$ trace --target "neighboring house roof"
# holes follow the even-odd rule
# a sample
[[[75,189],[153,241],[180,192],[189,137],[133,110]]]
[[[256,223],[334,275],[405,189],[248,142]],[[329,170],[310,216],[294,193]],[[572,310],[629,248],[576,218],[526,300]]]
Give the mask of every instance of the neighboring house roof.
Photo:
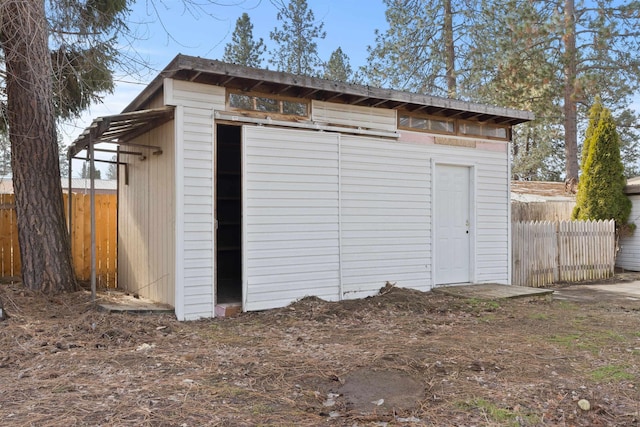
[[[141,93],[125,108],[121,114],[97,118],[71,145],[70,151],[73,156],[92,144],[103,142],[122,143],[173,118],[173,108],[169,106],[164,108],[146,109],[146,102],[161,91],[166,78],[219,86],[237,90],[269,93],[275,95],[348,104],[357,106],[400,109],[428,114],[507,125],[514,125],[532,120],[536,117],[530,112],[394,90],[377,88],[269,70],[258,69],[190,56],[177,55]]]
[[[575,201],[575,194],[566,191],[564,182],[527,181],[511,181],[511,201],[528,202],[566,201]]]
[[[625,188],[625,193],[628,195],[635,195],[640,194],[640,177],[635,177],[627,179],[627,184]]]
[[[117,190],[117,180],[94,180],[94,185],[96,193],[101,194],[107,194],[111,193],[115,194]],[[77,179],[72,179],[72,192],[77,193],[89,193],[91,184],[89,179],[75,178]],[[13,194],[13,183],[11,178],[0,178],[0,194]],[[63,193],[68,190],[68,178],[62,178],[61,181]]]

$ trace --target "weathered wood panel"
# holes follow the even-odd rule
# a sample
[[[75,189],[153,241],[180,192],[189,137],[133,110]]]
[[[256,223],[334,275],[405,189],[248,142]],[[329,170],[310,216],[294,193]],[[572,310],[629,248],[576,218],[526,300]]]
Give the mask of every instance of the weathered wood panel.
[[[359,128],[364,128],[376,130],[393,131],[397,130],[397,125],[396,110],[389,109],[357,106],[345,104],[317,101],[312,101],[312,120],[315,122],[326,123],[330,125],[344,125]]]
[[[513,222],[524,221],[560,221],[571,220],[571,216],[575,205],[575,201],[558,201],[536,202],[523,202],[513,201],[511,205],[511,218]]]

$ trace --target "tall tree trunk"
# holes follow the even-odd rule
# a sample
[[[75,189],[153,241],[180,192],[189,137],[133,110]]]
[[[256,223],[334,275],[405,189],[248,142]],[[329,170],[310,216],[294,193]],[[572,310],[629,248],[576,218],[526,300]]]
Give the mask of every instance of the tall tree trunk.
[[[69,239],[65,222],[58,158],[58,151],[52,90],[52,68],[48,43],[48,33],[44,2],[40,0],[0,0],[0,46],[5,53],[8,123],[11,146],[14,189],[16,205],[23,282],[26,287],[51,293],[77,289],[72,266]]]
[[[575,81],[577,72],[576,43],[575,29],[576,25],[575,20],[575,9],[574,0],[565,0],[564,15],[564,36],[563,38],[565,50],[564,83],[564,111],[565,151],[566,173],[565,182],[574,186],[578,180],[578,160],[577,137],[577,110],[575,96]]]
[[[457,95],[457,86],[455,68],[455,51],[453,31],[453,17],[451,0],[444,0],[444,29],[445,57],[446,75],[448,98],[455,98]]]

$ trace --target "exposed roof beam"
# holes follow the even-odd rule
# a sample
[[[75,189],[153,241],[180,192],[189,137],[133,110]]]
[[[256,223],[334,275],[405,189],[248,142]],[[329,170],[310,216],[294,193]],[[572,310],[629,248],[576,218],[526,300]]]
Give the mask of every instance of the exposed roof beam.
[[[234,78],[234,87],[244,87],[253,90],[266,83],[268,87],[282,89],[291,87],[300,88],[301,96],[308,97],[319,92],[323,94],[318,99],[328,100],[335,99],[358,99],[350,104],[367,103],[373,104],[386,100],[386,104],[398,103],[397,109],[400,105],[413,109],[423,106],[448,116],[457,116],[464,111],[495,116],[495,120],[501,120],[516,124],[532,120],[536,117],[530,112],[473,103],[465,101],[366,86],[341,82],[335,82],[323,79],[270,70],[256,69],[192,56],[178,55],[143,91],[124,111],[133,111],[144,105],[155,94],[162,89],[164,78],[185,79],[197,72],[224,86],[223,79]]]
[[[147,131],[151,128],[166,122],[173,118],[173,107],[165,107],[157,109],[143,110],[96,118],[92,123],[69,147],[69,156],[73,157],[81,151],[88,148],[89,143],[94,145],[105,142],[120,144],[126,142],[125,139],[137,136]],[[160,147],[151,147],[156,148],[156,152],[161,152]]]
[[[349,103],[353,105],[357,105],[359,104],[363,101],[364,101],[371,98],[365,96],[357,98],[355,101],[353,101]]]
[[[258,87],[264,83],[263,81],[256,81],[255,84],[249,87],[248,91],[253,91]]]
[[[229,76],[229,77],[221,82],[221,86],[225,86],[226,85],[235,79],[235,76]]]

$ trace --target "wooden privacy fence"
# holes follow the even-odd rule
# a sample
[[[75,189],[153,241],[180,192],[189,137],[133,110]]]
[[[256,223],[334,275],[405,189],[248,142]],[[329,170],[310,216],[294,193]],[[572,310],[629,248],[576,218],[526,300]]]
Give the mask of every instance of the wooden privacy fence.
[[[575,201],[557,201],[535,202],[527,202],[511,201],[511,219],[513,222],[524,221],[557,221],[570,220],[575,205]]]
[[[117,287],[117,199],[115,194],[95,194],[96,228],[96,278],[98,286],[111,287]],[[72,204],[72,254],[76,275],[79,280],[89,280],[91,272],[91,249],[90,194],[73,193]],[[18,242],[18,234],[14,198],[14,194],[0,194],[0,277],[15,277],[20,276],[21,263]],[[67,206],[67,194],[64,195],[65,210]]]
[[[615,224],[613,220],[603,221],[513,222],[512,227],[512,285],[539,287],[559,281],[576,281],[605,278],[613,275],[615,262]]]

